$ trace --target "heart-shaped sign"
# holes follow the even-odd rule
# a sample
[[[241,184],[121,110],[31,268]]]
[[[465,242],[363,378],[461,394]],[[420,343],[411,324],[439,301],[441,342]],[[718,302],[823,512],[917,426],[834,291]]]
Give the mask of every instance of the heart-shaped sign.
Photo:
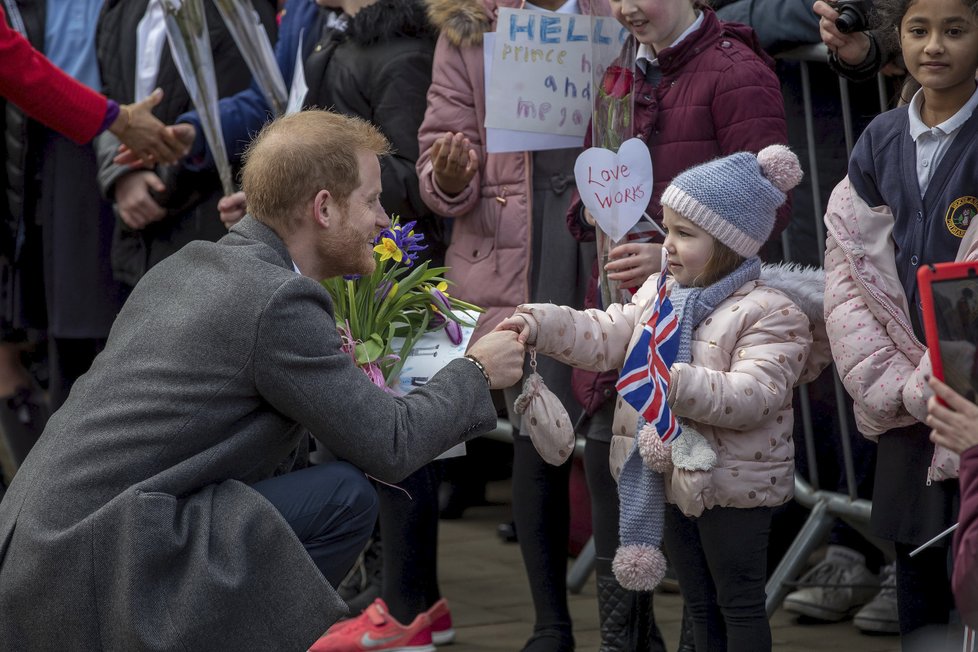
[[[652,194],[653,179],[650,153],[646,144],[636,137],[623,142],[617,153],[603,148],[592,147],[581,153],[576,160],[574,171],[578,190],[584,204],[596,221],[598,226],[614,241],[620,241],[642,216]]]

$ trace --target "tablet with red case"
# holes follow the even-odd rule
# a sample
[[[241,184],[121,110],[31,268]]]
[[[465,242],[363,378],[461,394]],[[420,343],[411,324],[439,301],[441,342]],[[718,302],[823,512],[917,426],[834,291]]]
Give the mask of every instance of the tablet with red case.
[[[930,353],[934,376],[943,381],[963,396],[978,404],[978,262],[962,263],[953,262],[927,265],[918,270],[918,282],[920,291],[925,334]]]

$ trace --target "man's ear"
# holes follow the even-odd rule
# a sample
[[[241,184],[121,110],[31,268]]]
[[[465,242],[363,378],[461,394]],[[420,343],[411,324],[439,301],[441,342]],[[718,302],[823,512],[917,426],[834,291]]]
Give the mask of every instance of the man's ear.
[[[313,208],[314,218],[321,228],[329,228],[332,221],[335,217],[336,207],[332,196],[328,190],[323,189],[318,192],[314,198],[313,203]]]

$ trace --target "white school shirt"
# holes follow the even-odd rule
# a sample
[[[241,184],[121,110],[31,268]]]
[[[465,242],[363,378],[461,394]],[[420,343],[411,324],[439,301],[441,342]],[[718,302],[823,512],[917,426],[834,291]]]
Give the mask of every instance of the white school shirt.
[[[134,101],[138,102],[146,98],[156,88],[160,62],[164,45],[166,41],[166,30],[163,10],[160,0],[149,0],[143,17],[138,24],[137,29],[135,78],[134,91]]]
[[[636,61],[644,74],[647,70],[646,66],[650,65],[659,67],[658,57],[650,45],[644,44],[640,44],[636,53]],[[696,18],[692,24],[671,43],[668,47],[674,47],[686,38],[703,24],[704,18],[703,12],[699,12]]]
[[[967,101],[952,117],[932,128],[928,127],[920,118],[920,108],[924,100],[923,89],[918,90],[909,104],[909,132],[916,145],[916,169],[921,197],[925,194],[933,175],[953,141],[960,128],[972,115],[978,104],[978,87]]]

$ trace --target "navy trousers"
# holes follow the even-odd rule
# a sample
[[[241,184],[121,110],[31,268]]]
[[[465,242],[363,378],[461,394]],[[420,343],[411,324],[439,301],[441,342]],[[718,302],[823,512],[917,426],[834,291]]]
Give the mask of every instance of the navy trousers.
[[[251,486],[277,508],[292,528],[328,582],[335,588],[347,573],[366,544],[378,515],[378,498],[374,488],[361,470],[346,462],[329,462],[264,480]]]

